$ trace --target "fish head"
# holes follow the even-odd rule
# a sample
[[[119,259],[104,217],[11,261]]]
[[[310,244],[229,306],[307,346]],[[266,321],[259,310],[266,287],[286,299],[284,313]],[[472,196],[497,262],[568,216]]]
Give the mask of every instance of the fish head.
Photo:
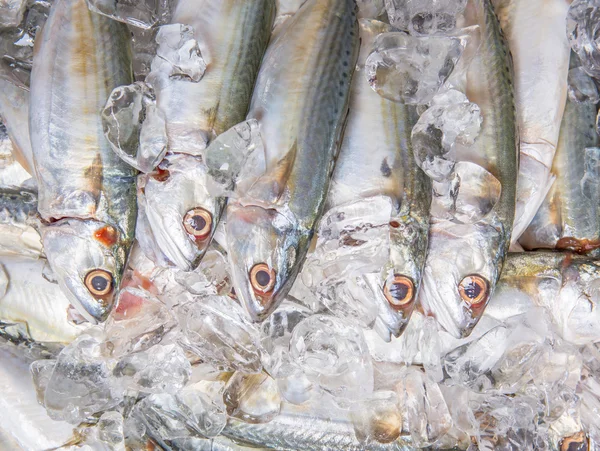
[[[502,256],[505,251],[504,240],[498,229],[486,223],[466,224],[456,224],[449,221],[443,221],[430,226],[430,244],[420,289],[419,298],[425,313],[435,317],[438,323],[449,333],[457,338],[467,337],[480,319],[493,293],[499,274]]]
[[[138,204],[143,223],[147,225],[147,230],[152,236],[154,240],[145,240],[153,243],[168,261],[184,271],[190,271],[196,268],[207,250],[217,226],[224,204],[224,197],[217,196],[210,188],[210,177],[199,158],[188,155],[174,155],[168,157],[158,170],[153,173],[143,176],[138,191]]]
[[[45,227],[42,231],[42,240],[46,256],[58,283],[69,300],[86,319],[94,324],[105,320],[113,308],[127,257],[128,247],[122,241],[118,229],[105,223],[93,220],[64,219]]]
[[[242,206],[238,204],[229,204],[227,211],[226,235],[228,256],[231,268],[235,294],[244,305],[253,321],[262,321],[272,313],[288,292],[299,270],[299,260],[298,249],[302,235],[297,226],[275,209],[268,209],[257,206]]]

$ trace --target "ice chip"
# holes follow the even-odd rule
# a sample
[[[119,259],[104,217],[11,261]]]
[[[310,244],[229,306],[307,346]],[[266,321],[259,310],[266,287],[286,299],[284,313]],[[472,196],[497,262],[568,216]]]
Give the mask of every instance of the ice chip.
[[[129,29],[132,34],[132,39],[133,67],[135,79],[137,81],[144,81],[151,69],[151,63],[156,54],[157,47],[156,38],[157,28],[145,29],[133,26],[129,26]]]
[[[385,11],[385,5],[384,0],[357,0],[356,2],[359,9],[359,18],[375,19],[382,15]]]
[[[202,381],[195,384],[186,386],[178,395],[181,400],[190,408],[194,415],[197,427],[202,431],[202,435],[206,437],[215,437],[220,434],[227,421],[226,409],[222,398],[222,394],[225,383],[220,381],[213,382],[207,381]]]
[[[102,118],[104,133],[115,153],[125,162],[143,172],[151,172],[163,158],[167,150],[167,141],[165,121],[163,113],[158,110],[156,104],[156,98],[152,86],[142,82],[137,82],[131,85],[119,86],[113,90],[102,113]]]
[[[45,392],[56,363],[56,359],[46,359],[42,360],[37,360],[31,363],[30,370],[35,388],[38,403],[44,405]]]
[[[279,414],[281,407],[281,398],[279,394],[277,383],[273,378],[263,372],[256,374],[245,374],[238,371],[229,379],[223,394],[223,399],[226,406],[228,415],[239,419],[248,423],[265,423],[270,421]]]
[[[259,332],[246,316],[244,309],[228,297],[212,296],[196,297],[177,308],[177,315],[185,338],[182,345],[205,360],[218,367],[230,370],[241,370],[251,373],[260,371],[262,367],[261,362],[261,355],[262,351]]]
[[[493,175],[482,167],[474,163],[461,161],[456,164],[455,168],[455,172],[458,179],[458,188],[456,193],[454,219],[463,223],[473,223],[478,221],[490,213],[500,199],[501,189],[501,184]]]
[[[64,349],[59,355],[45,391],[44,404],[50,417],[57,420],[61,420],[76,424],[82,421],[92,414],[106,410],[119,404],[123,395],[123,391],[112,378],[112,368],[115,362],[102,357],[100,342],[91,336],[87,335],[82,335]]]
[[[594,77],[600,77],[600,42],[599,38],[600,16],[600,2],[597,0],[576,0],[571,3],[567,17],[567,34],[571,47],[578,55],[585,70]]]
[[[123,418],[120,413],[113,411],[108,411],[103,414],[98,421],[97,427],[98,429],[98,436],[99,440],[111,446],[115,449],[125,449],[124,445],[123,424]]]
[[[402,415],[398,403],[398,395],[392,391],[381,391],[374,392],[372,397],[359,403],[352,412],[352,418],[357,439],[362,443],[390,443],[394,441],[399,437],[402,430]]]
[[[355,401],[369,397],[373,390],[373,370],[367,345],[360,329],[345,321],[325,315],[314,315],[300,322],[294,330],[290,344],[290,350],[293,358],[305,373],[307,378],[327,392],[337,397]]]
[[[126,385],[128,389],[151,393],[175,393],[182,389],[189,379],[191,372],[191,366],[180,346],[173,344],[162,345],[157,344],[147,350],[126,355],[117,363],[113,371],[114,376],[121,379],[122,383]]]
[[[417,163],[429,177],[436,181],[441,181],[449,178],[454,170],[454,147],[456,143],[464,145],[472,145],[478,135],[482,120],[480,108],[476,104],[469,102],[464,95],[455,90],[449,90],[433,98],[432,106],[423,113],[413,128],[411,135],[413,149]]]
[[[454,0],[450,1],[430,0],[385,0],[386,9],[391,24],[397,28],[409,31],[409,33],[416,35],[426,35],[438,33],[447,33],[452,31],[456,25],[457,16],[464,11],[468,0]]]
[[[439,386],[434,382],[430,381],[426,375],[418,369],[413,367],[406,367],[403,379],[396,386],[402,410],[407,419],[411,437],[415,446],[420,448],[432,445],[450,429],[452,422],[451,416]]]
[[[568,70],[568,95],[570,101],[580,103],[597,103],[600,99],[600,95],[595,82],[585,70],[582,66]]]
[[[191,272],[174,270],[174,279],[191,293],[195,295],[214,295],[225,296],[229,294],[232,288],[229,272],[229,265],[224,251],[213,241],[197,269]]]
[[[161,26],[156,36],[156,41],[158,45],[156,56],[152,62],[151,71],[165,74],[169,79],[180,80],[185,80],[195,83],[199,82],[202,78],[206,69],[206,63],[202,57],[198,43],[194,37],[194,31],[192,27],[184,24],[171,24]]]
[[[172,2],[167,0],[87,0],[88,6],[92,11],[109,17],[115,20],[145,29],[148,29],[158,24],[167,23],[170,17],[170,7]]]
[[[373,45],[373,49],[367,58],[365,65],[365,74],[372,88],[384,98],[408,104],[424,104],[430,102],[453,71],[468,42],[468,35],[414,37],[402,32],[389,32],[378,35]]]

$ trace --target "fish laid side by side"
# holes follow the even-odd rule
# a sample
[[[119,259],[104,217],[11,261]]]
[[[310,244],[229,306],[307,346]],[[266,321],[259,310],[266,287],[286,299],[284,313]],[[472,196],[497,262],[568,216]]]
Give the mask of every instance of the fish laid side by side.
[[[513,243],[517,241],[531,221],[550,189],[554,180],[551,168],[559,137],[559,132],[567,95],[567,76],[569,68],[569,56],[570,48],[565,31],[567,12],[571,1],[565,0],[493,0],[494,6],[509,46],[514,63],[515,102],[517,112],[520,142],[520,159],[515,217],[511,239]]]
[[[227,209],[227,247],[236,294],[256,322],[269,315],[285,297],[302,266],[317,223],[322,213],[330,177],[341,139],[342,128],[347,111],[350,83],[359,51],[359,37],[356,6],[354,0],[308,0],[285,24],[268,48],[260,70],[247,119],[258,121],[264,146],[265,171],[245,193],[237,192],[236,200],[230,199]]]
[[[483,119],[480,135],[472,146],[457,149],[457,160],[478,164],[491,173],[501,184],[500,198],[491,212],[480,220],[471,224],[460,224],[445,219],[430,224],[430,242],[420,294],[421,305],[426,313],[435,317],[440,325],[455,337],[468,336],[479,320],[492,294],[501,272],[508,250],[514,216],[516,195],[516,183],[518,168],[517,133],[512,84],[513,75],[510,55],[497,18],[489,0],[477,0],[467,7],[468,19],[480,25],[482,43],[478,53],[470,64],[467,74],[467,97],[481,108]]]
[[[243,120],[247,112],[260,63],[270,37],[275,13],[275,0],[232,0],[220,1],[205,0],[198,2],[179,1],[173,13],[172,22],[191,25],[207,67],[201,81],[194,82],[184,79],[176,79],[154,67],[147,79],[156,89],[158,107],[164,113],[170,153],[160,166],[159,174],[144,175],[143,190],[139,195],[140,211],[144,212],[140,224],[148,224],[146,229],[168,262],[183,270],[192,270],[198,266],[211,241],[225,207],[226,198],[210,188],[212,180],[204,158],[198,155],[219,135]],[[147,232],[138,228],[138,234]]]
[[[48,19],[36,43],[36,54],[31,79],[31,104],[37,107],[30,109],[30,132],[38,183],[38,209],[41,216],[48,224],[42,231],[44,250],[60,286],[74,306],[91,322],[104,321],[112,308],[133,239],[137,208],[136,204],[135,171],[119,159],[104,136],[100,114],[107,98],[115,86],[132,83],[130,36],[125,25],[89,11],[85,0],[58,0],[53,5]]]

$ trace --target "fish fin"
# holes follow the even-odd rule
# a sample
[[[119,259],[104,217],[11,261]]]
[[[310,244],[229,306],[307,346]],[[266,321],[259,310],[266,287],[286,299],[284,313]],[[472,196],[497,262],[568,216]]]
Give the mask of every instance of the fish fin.
[[[284,157],[280,159],[274,167],[259,178],[256,181],[248,191],[248,197],[259,200],[269,204],[273,204],[277,202],[283,193],[288,179],[293,168],[297,152],[297,142],[296,140]]]

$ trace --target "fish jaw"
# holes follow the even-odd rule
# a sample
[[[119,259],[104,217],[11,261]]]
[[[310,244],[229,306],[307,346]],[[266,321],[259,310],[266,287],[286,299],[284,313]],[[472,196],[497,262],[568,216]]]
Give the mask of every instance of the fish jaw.
[[[42,228],[42,240],[46,256],[58,282],[68,299],[87,320],[93,324],[105,321],[113,308],[127,257],[126,246],[120,242],[120,232],[112,226],[102,222],[91,220],[65,219]],[[101,285],[95,285],[100,290],[93,294],[88,287],[94,278],[94,274],[98,274]]]
[[[215,231],[224,207],[224,198],[213,195],[208,188],[210,177],[204,164],[194,157],[186,155],[174,155],[167,158],[164,168],[157,173],[141,176],[138,192],[138,202],[140,206],[140,214],[144,215],[157,247],[167,260],[182,270],[191,271],[197,267],[204,255]],[[205,216],[203,224],[206,228],[206,233],[199,233],[195,235],[190,232],[197,232],[186,223],[196,210]]]
[[[245,307],[252,320],[256,322],[262,321],[270,315],[286,296],[299,270],[305,255],[299,255],[298,249],[307,248],[299,244],[304,240],[308,240],[308,233],[303,233],[299,227],[275,209],[268,209],[253,205],[245,206],[238,204],[230,204],[227,209],[226,237],[229,261],[232,269],[232,275],[235,294]],[[270,283],[262,285],[266,289],[262,290],[256,285],[261,276],[265,277],[270,276]],[[264,273],[257,273],[262,269]]]
[[[467,224],[455,224],[448,221],[443,221],[430,226],[430,245],[420,290],[419,299],[426,314],[433,316],[446,331],[457,338],[468,337],[481,317],[492,295],[499,276],[499,266],[507,247],[503,235],[497,228],[485,223]],[[476,288],[481,297],[470,299],[465,294],[465,289]],[[485,281],[484,285],[471,286],[476,282]]]

